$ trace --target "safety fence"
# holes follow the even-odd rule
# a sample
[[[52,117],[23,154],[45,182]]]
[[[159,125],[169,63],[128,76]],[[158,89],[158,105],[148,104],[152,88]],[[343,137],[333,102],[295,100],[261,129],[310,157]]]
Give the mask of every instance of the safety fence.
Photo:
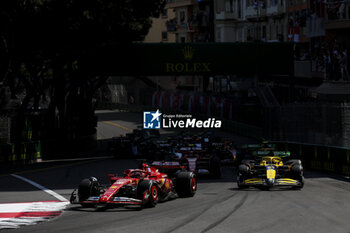
[[[344,147],[316,144],[287,141],[271,141],[278,145],[279,149],[291,151],[291,153],[302,160],[303,164],[306,169],[328,172],[339,174],[346,176],[350,176],[350,147]],[[264,134],[262,128],[245,124],[222,118],[216,118],[222,120],[222,130],[253,138],[257,140],[263,140]],[[124,111],[137,112],[157,110],[157,107],[147,106],[128,105],[117,104],[109,105],[110,109],[121,109]],[[191,114],[199,119],[207,118],[208,116],[204,114]],[[161,109],[162,113],[173,113],[169,110],[165,110]],[[181,111],[177,111],[177,113],[182,113]]]
[[[249,102],[243,103],[241,99],[235,96],[227,97],[216,94],[208,94],[186,91],[179,92],[179,91],[174,92],[170,91],[154,91],[152,98],[152,106],[153,106],[166,111],[171,111],[205,115],[212,117],[224,119],[239,122],[246,124],[260,126],[261,124],[261,110],[259,106],[253,102]]]
[[[324,145],[311,144],[296,142],[288,142],[281,141],[277,142],[271,142],[277,144],[280,149],[290,151],[292,155],[296,157],[301,159],[304,167],[311,170],[315,170],[340,174],[346,176],[350,176],[350,148],[346,147],[340,147]]]
[[[41,161],[42,159],[42,145],[41,141],[30,141],[32,142],[10,143],[0,145],[0,164],[15,165],[20,165],[29,164]]]

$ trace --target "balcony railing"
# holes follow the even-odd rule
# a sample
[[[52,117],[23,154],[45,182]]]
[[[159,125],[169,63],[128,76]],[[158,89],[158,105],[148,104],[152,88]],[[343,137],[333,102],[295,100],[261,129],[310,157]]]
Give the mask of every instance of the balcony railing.
[[[177,22],[176,18],[172,19],[171,19],[166,22],[167,31],[170,32],[175,32],[177,29]]]
[[[328,21],[329,20],[349,20],[350,18],[349,12],[350,8],[350,3],[346,2],[336,6],[338,7],[333,7],[327,8]]]
[[[233,12],[227,12],[221,11],[223,12],[216,13],[216,20],[235,20],[239,19],[238,16],[238,15],[237,11]]]
[[[309,38],[323,36],[325,36],[324,22],[324,18],[320,18],[315,16],[308,19],[307,18],[306,25],[306,36]]]
[[[248,6],[246,9],[245,15],[247,19],[258,19],[260,17],[265,17],[266,15],[266,8],[260,8],[262,7],[257,8],[253,6]]]
[[[170,32],[176,32],[177,28],[177,25],[175,24],[169,24],[165,25],[167,26],[167,31]]]
[[[333,29],[350,28],[350,3],[348,2],[343,2],[335,7],[331,7],[327,9],[327,16],[325,22],[325,29]]]
[[[266,14],[269,15],[279,15],[284,13],[284,9],[283,6],[282,6],[278,4],[275,5],[271,6],[270,6],[266,8]]]
[[[173,8],[187,6],[197,4],[197,0],[167,0],[166,8]]]

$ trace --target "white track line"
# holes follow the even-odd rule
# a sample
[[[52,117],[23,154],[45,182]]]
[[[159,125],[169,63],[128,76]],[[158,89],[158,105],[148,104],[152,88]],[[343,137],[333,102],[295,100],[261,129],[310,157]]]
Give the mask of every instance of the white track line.
[[[53,196],[59,200],[61,201],[68,202],[68,200],[66,198],[59,194],[39,184],[26,178],[15,174],[11,174],[11,176],[15,177],[24,181],[36,187],[49,194]]]

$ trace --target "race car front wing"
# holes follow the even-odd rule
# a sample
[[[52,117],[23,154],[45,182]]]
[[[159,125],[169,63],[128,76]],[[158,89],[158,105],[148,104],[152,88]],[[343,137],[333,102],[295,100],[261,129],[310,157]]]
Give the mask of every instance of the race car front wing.
[[[267,181],[267,179],[261,178],[250,178],[252,179],[247,179],[240,183],[244,185],[259,186],[300,186],[301,184],[301,182],[300,181],[288,178],[283,178],[275,179],[273,183]]]
[[[76,193],[76,191],[73,191],[70,201],[71,204],[87,204],[104,205],[108,204],[125,205],[142,205],[142,200],[137,199],[128,197],[113,197],[110,199],[106,201],[102,201],[100,200],[100,196],[92,196],[90,197],[86,200],[82,201],[78,200]]]

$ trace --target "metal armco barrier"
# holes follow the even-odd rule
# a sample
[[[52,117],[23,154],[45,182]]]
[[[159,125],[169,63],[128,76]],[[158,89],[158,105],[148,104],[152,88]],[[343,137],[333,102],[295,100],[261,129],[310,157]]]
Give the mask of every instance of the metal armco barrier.
[[[350,176],[350,148],[344,147],[328,146],[324,145],[306,144],[295,142],[274,142],[270,142],[277,144],[280,149],[287,150],[291,151],[292,155],[297,155],[295,156],[300,157],[303,163],[304,167],[308,169],[329,172],[340,174],[346,176]]]
[[[17,165],[22,165],[34,163],[40,161],[41,161],[42,157],[41,146],[41,141],[32,141],[28,142],[16,143],[12,143],[4,144],[0,145],[0,164]]]
[[[42,160],[41,146],[41,142],[39,141],[37,142],[35,142],[34,147],[35,150],[34,151],[35,154],[34,159],[35,162],[38,162]]]

